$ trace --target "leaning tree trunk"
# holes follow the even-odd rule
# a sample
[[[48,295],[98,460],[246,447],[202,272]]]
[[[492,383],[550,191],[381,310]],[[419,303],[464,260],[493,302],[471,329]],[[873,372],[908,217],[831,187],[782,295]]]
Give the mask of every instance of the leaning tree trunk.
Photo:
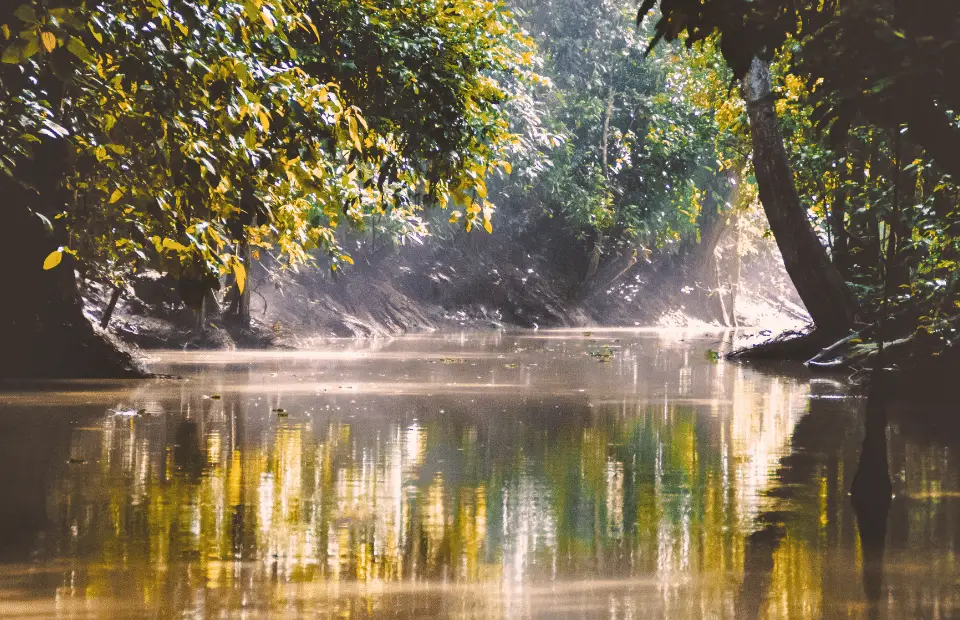
[[[743,84],[743,92],[749,115],[754,152],[754,163],[760,198],[773,233],[780,249],[788,273],[819,331],[831,335],[840,335],[848,331],[853,322],[856,309],[855,301],[840,273],[832,263],[809,221],[798,196],[775,108],[768,62],[755,58]]]
[[[52,192],[41,197],[36,191],[26,191],[16,180],[0,178],[0,210],[3,214],[7,235],[0,247],[0,279],[6,296],[0,308],[0,378],[74,378],[143,376],[144,372],[129,354],[101,330],[97,330],[84,315],[71,256],[65,254],[62,263],[50,270],[43,270],[44,259],[61,245],[47,229],[42,219],[26,205],[54,207],[45,211],[57,211],[57,205],[50,202]],[[32,186],[44,188],[44,184],[37,184],[35,179]]]

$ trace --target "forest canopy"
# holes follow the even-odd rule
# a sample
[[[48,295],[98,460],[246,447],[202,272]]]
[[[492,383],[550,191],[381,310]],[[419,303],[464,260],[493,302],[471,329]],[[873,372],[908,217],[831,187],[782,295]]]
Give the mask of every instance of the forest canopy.
[[[501,6],[485,2],[302,2],[255,0],[244,2],[105,2],[50,8],[43,3],[23,4],[0,18],[4,25],[2,169],[30,191],[44,193],[26,169],[32,164],[48,169],[42,175],[62,190],[61,201],[41,199],[34,211],[69,232],[64,249],[115,278],[130,270],[156,264],[196,279],[239,270],[235,244],[245,239],[254,247],[277,246],[291,263],[304,262],[315,248],[328,253],[335,264],[352,261],[339,245],[335,231],[343,220],[361,228],[373,217],[385,218],[396,235],[422,235],[421,208],[430,205],[462,204],[467,226],[489,227],[493,207],[486,201],[485,178],[504,163],[504,152],[514,140],[500,106],[508,97],[507,82],[535,79],[528,69],[531,45]],[[83,234],[70,234],[81,220]]]

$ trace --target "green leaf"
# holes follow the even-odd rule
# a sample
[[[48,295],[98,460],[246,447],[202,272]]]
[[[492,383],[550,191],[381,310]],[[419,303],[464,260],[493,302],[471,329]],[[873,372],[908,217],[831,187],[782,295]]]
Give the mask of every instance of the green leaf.
[[[22,21],[26,23],[38,23],[37,15],[33,7],[26,4],[21,5],[14,11],[14,15]]]
[[[18,40],[13,42],[4,49],[2,56],[0,59],[3,63],[10,64],[19,64],[24,61],[23,52],[25,45],[23,42]]]
[[[258,4],[252,0],[245,0],[244,5],[244,11],[246,15],[248,20],[252,23],[258,20],[260,15]]]
[[[93,56],[82,41],[76,37],[70,37],[66,46],[69,51],[82,61],[90,63],[95,61]]]
[[[63,257],[63,249],[62,247],[50,253],[45,259],[43,263],[43,270],[51,270],[58,266],[61,262]]]
[[[40,41],[38,35],[32,34],[25,37],[25,44],[23,48],[21,61],[27,60],[34,55],[40,50]]]

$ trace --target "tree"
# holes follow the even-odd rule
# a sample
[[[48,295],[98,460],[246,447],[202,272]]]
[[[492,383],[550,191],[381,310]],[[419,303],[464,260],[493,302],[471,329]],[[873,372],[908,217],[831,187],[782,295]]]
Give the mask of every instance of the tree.
[[[743,81],[743,92],[750,121],[754,152],[754,163],[761,200],[792,280],[818,328],[828,335],[841,335],[852,327],[855,311],[854,299],[841,276],[827,255],[808,219],[797,193],[775,110],[769,67],[773,52],[784,40],[771,47],[769,32],[750,20],[765,15],[766,4],[758,8],[743,2],[716,0],[704,2],[685,0],[665,0],[661,5],[661,16],[657,23],[654,44],[663,38],[671,42],[686,33],[688,46],[704,40],[719,31],[721,51],[737,77]],[[643,19],[655,4],[655,0],[646,0],[640,9],[639,18]],[[774,26],[780,22],[773,18]]]
[[[353,261],[339,243],[339,224],[365,227],[373,218],[392,220],[396,235],[423,235],[422,208],[461,204],[465,226],[490,229],[494,206],[486,200],[485,176],[502,167],[513,140],[500,106],[509,97],[495,77],[509,75],[528,80],[526,42],[500,4],[459,0],[453,8],[442,2],[309,3],[278,0],[216,3],[184,0],[170,3],[130,2],[71,3],[53,10],[35,1],[0,11],[4,44],[0,88],[0,167],[14,233],[20,243],[5,247],[1,268],[23,285],[20,304],[0,316],[10,348],[0,375],[116,374],[109,345],[84,327],[73,274],[75,267],[115,280],[150,266],[175,275],[185,302],[197,308],[228,273],[242,296],[251,255],[271,248],[290,266],[312,261],[314,251],[329,255],[333,269]],[[374,17],[389,24],[353,54],[374,53],[366,77],[357,77],[349,56],[330,71],[324,65],[323,37],[313,18],[339,18],[330,31],[349,30]],[[387,114],[394,101],[440,73],[449,95],[403,119]],[[387,86],[365,98],[362,87],[377,70],[377,50],[393,72]],[[429,49],[401,24],[430,29],[441,38]],[[421,56],[443,55],[425,68],[413,58],[391,56],[403,49],[419,49]],[[368,104],[373,113],[369,123],[361,107]]]
[[[842,336],[854,323],[855,301],[838,269],[831,261],[812,226],[797,192],[774,105],[769,65],[756,57],[744,80],[743,93],[749,115],[754,154],[754,165],[760,197],[772,231],[781,251],[786,269],[819,330],[831,336]]]
[[[696,108],[689,95],[688,61],[668,49],[651,61],[644,61],[647,34],[632,25],[622,3],[606,1],[558,0],[535,2],[512,0],[520,22],[536,41],[553,88],[538,94],[540,121],[559,140],[538,147],[546,164],[531,178],[514,179],[517,186],[503,190],[520,196],[504,206],[522,226],[548,231],[564,251],[579,284],[576,296],[586,298],[604,290],[656,250],[666,255],[682,253],[698,243],[698,222],[707,220],[702,210],[712,208],[717,221],[725,220],[726,200],[732,192],[725,169],[720,171],[714,117]]]

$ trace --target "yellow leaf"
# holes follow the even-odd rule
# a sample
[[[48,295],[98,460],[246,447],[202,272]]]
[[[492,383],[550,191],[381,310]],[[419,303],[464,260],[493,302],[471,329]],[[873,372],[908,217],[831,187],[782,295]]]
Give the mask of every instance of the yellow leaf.
[[[235,259],[233,260],[233,270],[238,290],[241,295],[245,289],[246,273],[244,265]]]
[[[346,255],[342,255],[341,258],[343,261],[349,264],[353,265],[354,261],[350,256]]]
[[[512,166],[513,165],[508,162],[503,162],[502,164],[502,168],[508,175],[512,174],[513,170]]]
[[[270,117],[269,113],[263,110],[260,110],[258,115],[261,123],[265,132],[269,132],[270,128]]]
[[[485,219],[484,222],[484,228],[486,232],[492,234],[493,230],[492,223],[490,219]]]
[[[261,14],[263,18],[265,26],[268,31],[273,31],[276,26],[276,20],[271,13],[268,8],[262,8]]]
[[[348,122],[350,135],[353,141],[355,146],[358,151],[363,151],[361,142],[359,138],[357,122],[355,117],[350,116]]]
[[[113,204],[120,200],[123,197],[124,193],[120,188],[114,190],[109,200],[109,204]]]
[[[49,270],[53,269],[58,266],[61,262],[63,257],[63,249],[59,247],[59,249],[50,253],[45,259],[43,265],[43,270]]]
[[[462,215],[460,211],[455,211],[453,212],[452,212],[450,217],[448,221],[450,223],[455,223],[459,221]]]
[[[56,37],[53,33],[49,32],[42,32],[40,36],[44,48],[47,52],[51,52],[55,49],[57,42]]]
[[[174,240],[168,238],[164,238],[162,244],[162,249],[170,249],[176,252],[185,252],[190,248]]]

